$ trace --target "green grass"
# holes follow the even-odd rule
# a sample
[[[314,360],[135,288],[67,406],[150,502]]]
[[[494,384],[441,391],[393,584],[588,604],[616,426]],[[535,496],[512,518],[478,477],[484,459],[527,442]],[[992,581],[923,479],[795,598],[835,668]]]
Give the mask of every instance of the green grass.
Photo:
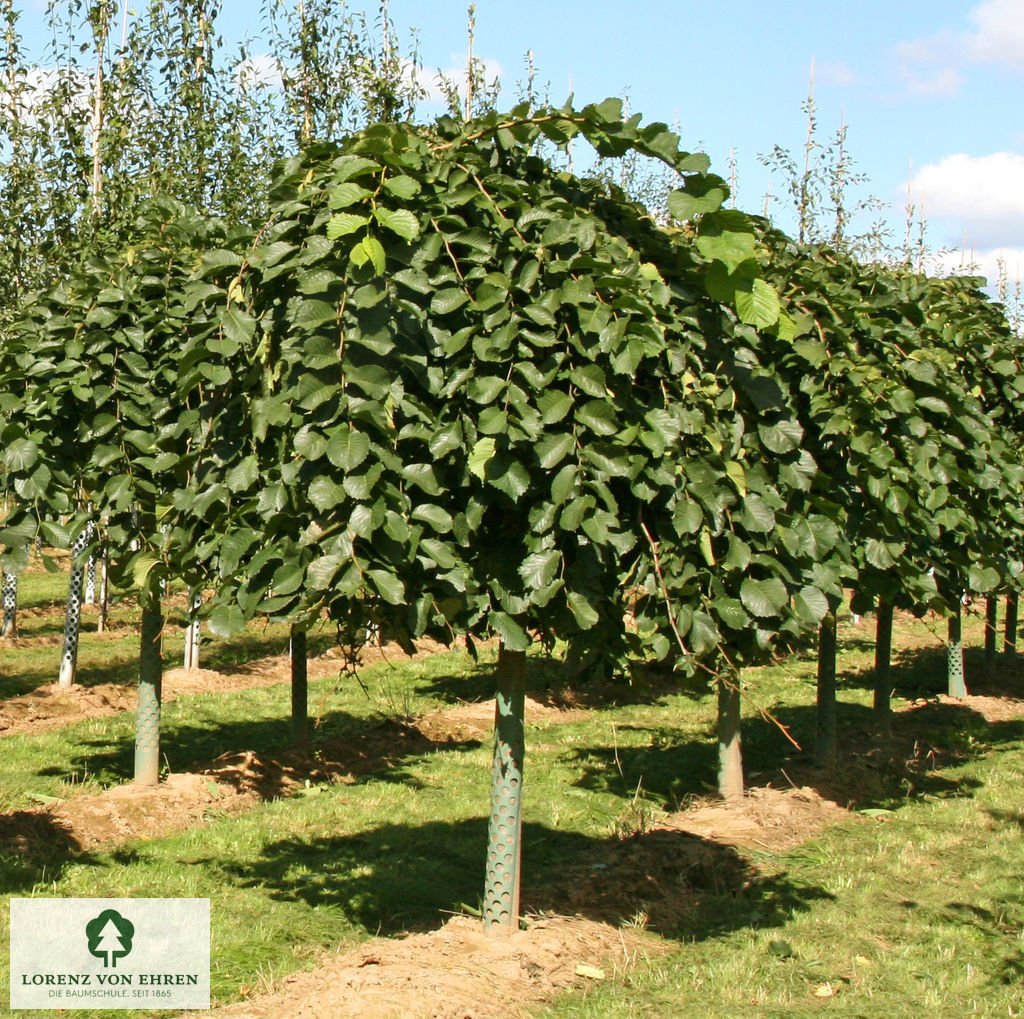
[[[979,716],[950,707],[928,721],[927,742],[957,762],[934,771],[880,773],[862,791],[861,802],[890,812],[851,821],[788,853],[717,854],[721,864],[757,867],[749,885],[711,881],[684,917],[654,924],[666,953],[536,1011],[546,1016],[843,1014],[861,1016],[1018,1014],[1024,977],[1024,821],[1019,792],[1024,771],[1024,722],[985,723]],[[55,833],[30,855],[0,859],[0,888],[6,896],[210,897],[213,923],[213,996],[221,1004],[297,969],[312,968],[320,951],[357,944],[373,934],[432,929],[450,912],[477,905],[481,891],[490,751],[486,739],[459,744],[415,742],[395,750],[389,767],[371,757],[351,784],[316,784],[285,800],[272,800],[237,818],[209,809],[206,827],[104,851],[82,852]],[[539,908],[556,908],[545,883],[581,857],[643,830],[658,813],[708,793],[714,782],[713,700],[705,691],[658,688],[646,696],[626,696],[582,717],[528,726],[524,900]],[[382,722],[489,696],[494,663],[453,653],[418,662],[377,665],[356,682],[315,681],[309,701],[321,720],[313,738],[358,750],[382,738]],[[131,713],[0,739],[0,807],[23,810],[37,797],[77,795],[130,779],[134,720]],[[289,688],[279,687],[181,697],[165,707],[163,745],[168,766],[177,772],[229,751],[252,749],[269,756],[288,747]],[[807,763],[814,730],[814,660],[800,654],[750,675],[743,745],[747,770],[755,782]],[[870,715],[870,627],[845,623],[840,648],[840,724],[856,727]],[[943,663],[934,624],[902,621],[901,637],[938,649],[903,654],[896,664],[897,705],[940,689]],[[284,642],[274,630],[205,648],[204,666]],[[129,636],[123,652],[86,634],[82,646],[102,675],[106,652],[126,671],[134,668]],[[538,698],[562,682],[558,661],[532,658],[529,682]],[[31,682],[33,649],[3,649],[5,672]],[[0,952],[6,952],[8,910],[0,910]],[[1019,690],[1020,676],[1004,669],[997,678]],[[773,719],[785,725],[804,750],[794,750]],[[977,643],[980,629],[974,618],[966,634]],[[43,612],[32,623],[54,625]]]

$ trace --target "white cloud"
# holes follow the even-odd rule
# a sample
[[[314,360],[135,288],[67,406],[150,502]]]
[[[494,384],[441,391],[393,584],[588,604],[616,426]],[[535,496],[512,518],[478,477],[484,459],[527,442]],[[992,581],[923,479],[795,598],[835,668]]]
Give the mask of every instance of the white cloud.
[[[988,282],[988,290],[997,298],[1000,280],[1004,280],[1007,288],[1007,296],[1011,298],[1019,286],[1024,296],[1024,248],[1001,247],[976,250],[969,247],[927,256],[927,267],[929,273],[936,275],[959,275],[984,276]]]
[[[818,82],[826,86],[848,86],[860,83],[857,76],[844,62],[831,62],[818,65],[816,75]]]
[[[944,30],[935,34],[902,43],[896,48],[898,72],[910,93],[917,95],[953,95],[963,82],[962,68],[969,64],[998,64],[1024,71],[1024,0],[986,0],[971,9],[967,16],[972,28],[962,31]]]
[[[976,157],[961,153],[948,156],[938,162],[924,166],[915,175],[913,182],[914,201],[923,210],[927,221],[941,220],[958,239],[966,231],[968,242],[983,250],[992,250],[1001,246],[1012,246],[1024,236],[1024,155],[1007,152],[999,152],[986,156]]]
[[[968,16],[976,28],[968,36],[970,57],[978,62],[1007,64],[1024,70],[1024,0],[988,0],[973,9]]]
[[[943,68],[921,75],[907,66],[901,66],[899,72],[909,94],[926,97],[931,96],[951,96],[957,93],[964,80],[964,76],[958,71],[952,68]]]

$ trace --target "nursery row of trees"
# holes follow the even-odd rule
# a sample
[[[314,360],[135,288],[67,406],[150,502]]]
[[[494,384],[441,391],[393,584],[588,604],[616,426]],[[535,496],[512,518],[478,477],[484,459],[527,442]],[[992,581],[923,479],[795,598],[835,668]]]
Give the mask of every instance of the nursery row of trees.
[[[209,594],[200,611],[216,632],[231,633],[259,614],[290,621],[296,638],[326,614],[350,647],[381,630],[409,646],[416,637],[500,639],[497,732],[485,918],[503,931],[516,922],[523,743],[523,656],[534,643],[561,650],[573,675],[602,674],[652,660],[719,683],[723,795],[742,793],[738,721],[741,670],[818,631],[823,639],[820,755],[835,752],[833,619],[845,589],[856,589],[857,606],[929,607],[956,619],[963,593],[1016,589],[1021,572],[1020,435],[1024,388],[1019,342],[975,279],[931,279],[905,269],[861,264],[845,252],[793,242],[761,219],[724,207],[729,187],[663,125],[624,116],[621,102],[446,117],[424,128],[396,118],[400,108],[363,108],[386,117],[334,144],[309,140],[341,132],[344,121],[313,125],[326,101],[298,102],[300,151],[280,164],[269,190],[249,189],[249,213],[148,180],[109,210],[74,213],[75,226],[104,223],[47,286],[40,258],[32,289],[10,296],[0,354],[0,462],[14,503],[0,535],[4,572],[22,571],[36,536],[63,548],[93,525],[80,555],[104,548],[115,580],[138,587],[142,608],[139,775],[153,781],[159,728],[161,588],[172,577]],[[575,176],[540,152],[564,152],[584,138],[603,161],[640,157],[665,164],[676,184],[658,217],[606,179]],[[875,706],[884,724],[889,692],[880,681]],[[208,66],[200,51],[186,51],[196,75]]]

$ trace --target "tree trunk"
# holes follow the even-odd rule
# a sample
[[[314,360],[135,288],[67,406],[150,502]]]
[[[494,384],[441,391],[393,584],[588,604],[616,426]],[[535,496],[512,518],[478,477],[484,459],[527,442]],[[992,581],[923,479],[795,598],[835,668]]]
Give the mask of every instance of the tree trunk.
[[[742,762],[741,731],[741,702],[740,683],[738,675],[730,674],[718,679],[718,716],[717,727],[719,760],[718,783],[720,795],[728,802],[742,801],[744,793],[744,780]]]
[[[948,627],[948,696],[960,698],[967,696],[964,674],[964,664],[962,638],[961,609],[958,600],[955,611],[949,618]]]
[[[996,661],[997,647],[997,618],[998,600],[996,596],[988,596],[986,600],[984,659],[984,667],[987,673],[991,673]]]
[[[508,650],[503,645],[499,650],[496,681],[495,743],[492,769],[491,802],[488,831],[487,868],[484,897],[483,923],[485,933],[494,936],[508,936],[519,929],[519,906],[522,820],[521,807],[524,756],[525,652]]]
[[[293,744],[304,745],[308,739],[308,681],[307,658],[307,632],[292,625],[290,638],[291,686],[291,732]]]
[[[1015,592],[1007,595],[1006,606],[1006,616],[1004,626],[1004,637],[1003,654],[1007,657],[1014,657],[1016,653],[1017,625],[1019,601],[1019,594]]]
[[[880,598],[878,604],[876,626],[876,641],[874,675],[873,719],[876,726],[885,729],[889,728],[891,720],[891,680],[890,676],[893,620],[894,616],[894,607],[891,602]]]
[[[155,607],[142,609],[136,746],[135,751],[135,781],[136,785],[153,786],[159,784],[160,746],[160,724],[162,681],[162,661],[161,638],[164,622],[161,608],[158,601]]]
[[[817,690],[815,755],[818,765],[829,766],[834,765],[836,752],[836,661],[837,643],[836,616],[834,611],[828,611],[819,628],[819,648],[817,668]]]

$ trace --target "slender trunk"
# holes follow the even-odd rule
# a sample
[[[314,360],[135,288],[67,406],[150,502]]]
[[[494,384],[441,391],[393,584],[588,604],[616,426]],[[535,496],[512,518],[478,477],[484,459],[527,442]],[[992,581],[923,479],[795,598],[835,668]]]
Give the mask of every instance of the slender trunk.
[[[308,739],[308,681],[307,658],[307,632],[292,625],[290,639],[291,683],[291,732],[293,744],[304,745]]]
[[[815,754],[818,765],[831,766],[835,763],[836,747],[836,664],[837,636],[835,611],[828,611],[819,628],[819,647],[817,673],[816,735]]]
[[[894,607],[892,602],[879,598],[876,625],[876,640],[874,674],[873,717],[876,727],[888,729],[891,721],[891,681],[890,674]]]
[[[103,64],[106,42],[108,16],[105,7],[100,10],[99,23],[96,27],[96,68],[93,85],[91,130],[92,136],[92,170],[91,191],[93,215],[98,217],[101,211],[101,197],[103,185],[103,163],[102,136],[104,109],[104,87]]]
[[[720,795],[728,802],[742,801],[744,793],[741,738],[741,697],[739,675],[730,674],[718,679],[718,714],[717,727],[719,762],[718,781]]]
[[[986,600],[984,659],[984,666],[987,673],[991,672],[995,665],[997,650],[997,618],[998,600],[996,596],[988,596]]]
[[[1006,605],[1006,616],[1004,626],[1004,637],[1003,654],[1008,657],[1014,657],[1016,653],[1017,625],[1019,598],[1018,593],[1014,592],[1007,596]]]
[[[956,609],[949,619],[948,626],[948,696],[960,698],[967,696],[967,689],[965,683],[962,638],[961,611],[959,600],[957,602]]]
[[[72,544],[72,556],[62,649],[62,655],[57,685],[62,688],[70,688],[74,683],[76,669],[80,627],[84,578],[84,565],[81,561],[81,556],[89,541],[90,535],[90,527],[86,526]]]
[[[508,650],[503,645],[499,650],[496,680],[495,742],[492,769],[491,802],[488,830],[487,866],[484,896],[483,924],[485,933],[495,936],[508,936],[519,929],[520,870],[522,823],[521,804],[525,742],[524,727],[525,687],[525,652]]]
[[[135,781],[136,785],[153,786],[159,784],[160,725],[162,682],[162,661],[161,638],[164,622],[161,608],[158,601],[155,607],[143,608],[142,614],[136,744],[135,749]]]
[[[16,619],[18,584],[18,575],[4,573],[2,587],[3,618],[0,627],[0,637],[17,637],[17,623]]]

